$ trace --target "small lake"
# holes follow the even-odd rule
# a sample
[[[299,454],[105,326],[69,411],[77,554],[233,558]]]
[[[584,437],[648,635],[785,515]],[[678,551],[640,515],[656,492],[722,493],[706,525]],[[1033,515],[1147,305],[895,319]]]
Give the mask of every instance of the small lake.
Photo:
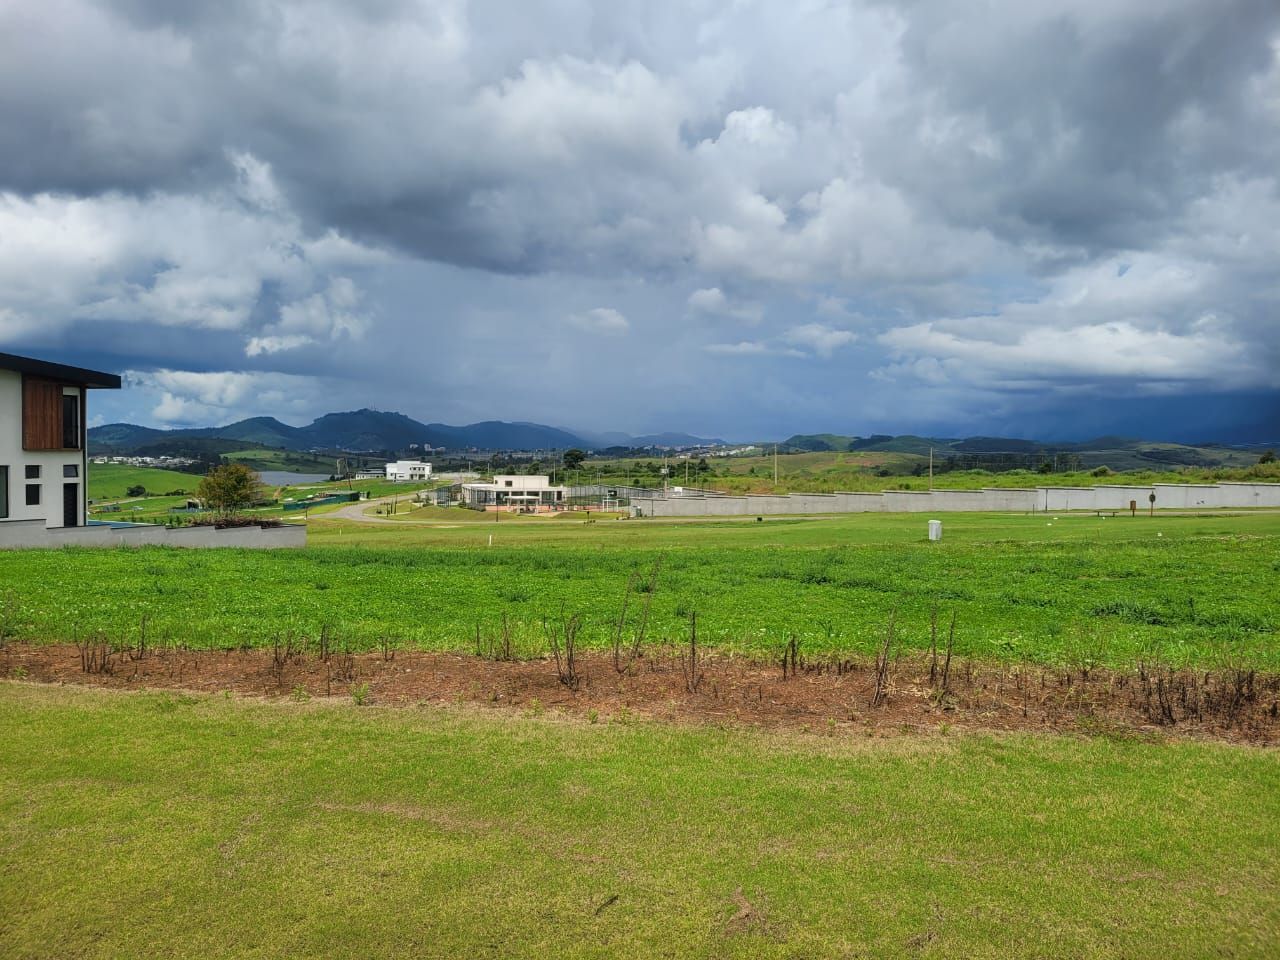
[[[329,474],[309,474],[284,471],[265,471],[258,471],[264,483],[269,486],[275,486],[292,485],[323,482],[328,480]]]

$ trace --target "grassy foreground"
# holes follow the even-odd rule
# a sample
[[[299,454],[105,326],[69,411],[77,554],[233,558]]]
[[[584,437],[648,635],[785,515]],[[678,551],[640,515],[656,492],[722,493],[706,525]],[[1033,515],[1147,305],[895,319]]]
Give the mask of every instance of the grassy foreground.
[[[124,694],[3,683],[0,690],[0,946],[3,957],[699,956],[1170,957],[1267,955],[1280,930],[1280,754],[1210,744],[963,735],[868,740],[633,724],[602,724],[437,707],[391,710],[329,704],[268,704],[154,693]]]

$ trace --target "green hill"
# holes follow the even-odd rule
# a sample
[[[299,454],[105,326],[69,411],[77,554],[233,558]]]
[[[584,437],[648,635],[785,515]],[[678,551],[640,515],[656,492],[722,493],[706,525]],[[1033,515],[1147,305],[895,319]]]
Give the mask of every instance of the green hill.
[[[193,494],[201,478],[196,475],[161,469],[131,466],[122,464],[100,464],[90,463],[88,467],[88,498],[94,500],[125,498],[130,487],[141,486],[151,495],[164,494],[179,491]]]

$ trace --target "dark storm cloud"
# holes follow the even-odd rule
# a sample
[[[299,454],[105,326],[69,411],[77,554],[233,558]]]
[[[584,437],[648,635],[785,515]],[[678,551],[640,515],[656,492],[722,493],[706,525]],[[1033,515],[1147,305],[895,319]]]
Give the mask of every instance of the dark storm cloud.
[[[426,345],[448,375],[384,401],[449,406],[487,377],[475,358],[518,379],[522,364],[567,372],[540,395],[538,416],[582,423],[575,413],[604,384],[618,399],[590,405],[595,417],[634,416],[634,399],[654,384],[728,421],[770,423],[779,405],[812,419],[833,403],[872,418],[864,387],[872,384],[888,410],[916,418],[1002,416],[1001,397],[1069,389],[1091,383],[1127,393],[1275,390],[1280,141],[1280,7],[1268,2],[1182,3],[819,4],[511,2],[55,0],[0,8],[0,340],[53,347],[86,330],[106,331],[140,369],[348,379],[351,394],[404,381],[411,362],[382,349],[388,339]],[[167,413],[201,416],[220,400],[252,398],[247,380],[167,378]],[[597,360],[599,335],[628,342],[627,363]],[[498,383],[488,402],[525,407],[519,388]]]
[[[897,169],[909,172],[914,189],[936,184],[952,197],[977,194],[979,206],[965,211],[964,200],[951,206],[1022,241],[1032,237],[1054,244],[1080,244],[1090,249],[1132,246],[1152,229],[1160,230],[1190,202],[1210,190],[1212,179],[1229,172],[1244,176],[1273,175],[1278,132],[1251,80],[1273,68],[1280,7],[1266,0],[1221,5],[1156,3],[1076,8],[1077,16],[1036,16],[1031,5],[1004,17],[989,9],[987,18],[948,3],[916,7],[901,47],[914,75],[950,116],[990,136],[999,158],[966,158],[930,151]]]

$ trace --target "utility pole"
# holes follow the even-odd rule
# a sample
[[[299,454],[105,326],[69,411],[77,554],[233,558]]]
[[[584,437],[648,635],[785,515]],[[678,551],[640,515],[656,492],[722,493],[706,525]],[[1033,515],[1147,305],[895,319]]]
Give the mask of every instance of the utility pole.
[[[929,490],[933,491],[933,448],[929,447]]]
[[[778,450],[777,445],[775,442],[773,454],[774,453],[773,459],[774,461],[773,481],[775,488],[775,493],[778,482]]]

